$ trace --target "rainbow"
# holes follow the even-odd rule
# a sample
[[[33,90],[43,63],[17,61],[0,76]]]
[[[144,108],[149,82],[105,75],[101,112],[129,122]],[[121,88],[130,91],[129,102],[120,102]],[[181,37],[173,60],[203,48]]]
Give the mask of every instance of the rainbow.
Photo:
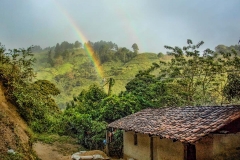
[[[57,1],[58,0],[54,0],[55,3],[59,9],[64,15],[66,18],[70,23],[72,27],[75,31],[80,39],[81,42],[86,43],[85,48],[86,46],[86,51],[90,59],[93,63],[96,71],[99,77],[99,78],[103,79],[104,77],[103,73],[103,69],[99,60],[96,56],[92,47],[92,46],[87,43],[88,41],[88,40],[81,31],[80,28],[69,14]]]
[[[142,37],[140,36],[136,36],[138,35],[137,30],[137,26],[134,26],[134,24],[130,19],[130,15],[126,13],[123,9],[123,6],[122,6],[118,4],[114,1],[110,1],[110,2],[106,3],[106,5],[110,5],[108,4],[111,3],[111,5],[110,6],[114,8],[115,13],[118,18],[119,19],[121,20],[125,31],[127,32],[128,37],[132,42],[133,43],[131,44],[136,43],[140,46],[143,46],[144,43],[137,37]]]

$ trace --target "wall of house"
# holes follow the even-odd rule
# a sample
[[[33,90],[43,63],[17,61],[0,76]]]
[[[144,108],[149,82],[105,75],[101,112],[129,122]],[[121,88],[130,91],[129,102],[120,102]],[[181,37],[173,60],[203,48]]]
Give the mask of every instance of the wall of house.
[[[208,160],[213,159],[217,160],[220,159],[239,160],[240,154],[240,133],[235,133],[237,134],[231,133],[233,134],[211,134],[203,138],[195,144],[196,148],[196,156],[197,160]]]
[[[213,158],[217,160],[220,159],[238,160],[239,160],[240,156],[240,132],[235,134],[214,134],[213,137]]]
[[[150,137],[148,135],[142,134],[137,133],[137,145],[134,145],[134,132],[128,131],[129,132],[124,132],[123,140],[124,142],[124,146],[123,151],[124,155],[124,159],[133,158],[139,160],[149,160],[150,158]]]
[[[228,134],[210,134],[204,137],[195,144],[196,150],[196,160],[210,160],[214,159],[216,160],[220,159],[233,160],[239,160],[240,154],[240,132],[235,134],[234,133]],[[137,145],[134,145],[134,132],[124,132],[124,159],[133,158],[136,160],[150,160],[150,138],[148,135],[137,133]],[[179,142],[180,141],[174,142],[169,139],[161,139],[158,137],[153,137],[153,159],[156,160],[184,160],[184,147],[183,143]]]
[[[172,140],[168,139],[161,139],[158,137],[157,139],[156,137],[157,143],[157,160],[183,160],[184,158],[184,145],[180,142],[179,141],[173,142]]]
[[[212,160],[213,154],[213,135],[210,135],[206,136],[200,140],[195,144],[196,152],[196,159],[199,160]]]
[[[124,132],[124,149],[123,147],[124,155],[124,159],[133,158],[139,160],[150,160],[150,138],[148,135],[137,133],[137,140],[138,144],[134,146],[134,132]],[[167,139],[161,139],[158,137],[153,137],[153,159],[156,160],[163,160],[161,159],[168,160],[183,160],[184,156],[184,147],[182,143],[178,141],[176,142],[171,141],[173,140]]]

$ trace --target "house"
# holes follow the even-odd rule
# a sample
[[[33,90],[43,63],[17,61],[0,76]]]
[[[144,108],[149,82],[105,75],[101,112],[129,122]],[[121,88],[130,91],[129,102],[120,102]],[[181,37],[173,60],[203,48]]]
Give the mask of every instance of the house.
[[[173,107],[154,109],[145,109],[136,113],[117,120],[109,124],[108,127],[114,129],[119,129],[124,130],[123,135],[123,151],[124,159],[128,159],[131,158],[139,160],[188,160],[229,159],[240,159],[240,106],[204,106],[194,107],[188,106],[186,107]]]

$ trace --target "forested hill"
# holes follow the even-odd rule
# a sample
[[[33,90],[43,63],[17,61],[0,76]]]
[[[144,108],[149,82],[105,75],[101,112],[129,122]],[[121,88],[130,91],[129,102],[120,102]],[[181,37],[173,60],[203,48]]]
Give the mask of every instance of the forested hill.
[[[50,47],[43,49],[39,46],[34,46],[32,49],[38,62],[34,66],[37,73],[37,79],[45,79],[50,81],[56,85],[62,93],[56,97],[56,101],[60,108],[64,108],[66,103],[72,100],[73,97],[78,95],[83,89],[87,89],[92,84],[97,84],[105,89],[105,93],[109,91],[109,82],[110,78],[113,78],[115,82],[111,89],[113,94],[117,94],[124,90],[127,83],[134,78],[139,71],[148,69],[154,63],[159,63],[159,61],[167,62],[170,61],[173,56],[161,53],[139,53],[139,49],[136,43],[133,44],[131,50],[124,47],[120,47],[116,44],[112,42],[101,41],[97,42],[92,42],[90,41],[84,44],[77,41],[74,43],[69,43],[65,41],[61,43],[57,43],[56,46]],[[239,56],[240,49],[238,45],[228,47],[223,45],[219,45],[215,47],[216,53],[221,54],[221,52],[227,53],[234,49]],[[103,73],[102,77],[98,75],[94,62],[88,52],[88,48],[91,48],[99,61]],[[156,74],[159,71],[155,71]]]
[[[60,44],[56,44],[56,46],[43,49],[39,46],[34,46],[33,51],[37,60],[34,66],[37,73],[37,79],[45,79],[50,81],[54,83],[61,90],[61,94],[56,97],[56,101],[61,108],[65,107],[66,102],[72,100],[73,96],[77,96],[83,89],[87,89],[90,85],[95,83],[100,86],[104,86],[106,93],[108,90],[109,83],[108,82],[110,78],[114,78],[115,82],[112,88],[112,93],[116,94],[121,92],[125,90],[125,85],[137,74],[139,70],[144,70],[148,68],[155,62],[159,62],[159,58],[168,60],[170,56],[165,56],[161,53],[157,54],[153,53],[138,53],[138,48],[137,44],[133,44],[131,50],[124,47],[119,47],[115,44],[111,42],[100,41],[94,43],[89,41],[88,43],[83,45],[77,41],[72,44],[67,42],[63,42]],[[103,75],[102,79],[98,74],[91,58],[86,50],[87,45],[92,47],[97,57],[100,59],[101,67],[103,71]]]
[[[231,50],[235,50],[239,56],[240,54],[240,45],[235,45],[227,46],[223,45],[219,45],[215,47],[215,51],[218,52],[230,52]]]

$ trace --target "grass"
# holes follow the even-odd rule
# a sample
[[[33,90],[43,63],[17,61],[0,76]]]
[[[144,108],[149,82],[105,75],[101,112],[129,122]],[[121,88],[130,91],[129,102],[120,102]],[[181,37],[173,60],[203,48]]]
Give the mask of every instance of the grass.
[[[8,153],[4,155],[0,155],[0,159],[5,160],[24,160],[24,156],[22,154],[15,152],[17,153]]]
[[[50,144],[48,145],[47,145],[49,150],[53,150],[59,152],[61,155],[68,156],[74,153],[82,150],[84,151],[86,150],[83,146],[79,145],[77,139],[71,138],[73,137],[65,136],[60,136],[56,134],[35,134],[34,139],[35,142],[40,142],[41,145]]]
[[[73,137],[65,136],[60,136],[56,134],[36,134],[35,132],[34,137],[34,141],[40,141],[44,143],[51,144],[53,144],[55,142],[65,143],[69,143],[76,144],[77,142],[78,141],[72,138]]]

